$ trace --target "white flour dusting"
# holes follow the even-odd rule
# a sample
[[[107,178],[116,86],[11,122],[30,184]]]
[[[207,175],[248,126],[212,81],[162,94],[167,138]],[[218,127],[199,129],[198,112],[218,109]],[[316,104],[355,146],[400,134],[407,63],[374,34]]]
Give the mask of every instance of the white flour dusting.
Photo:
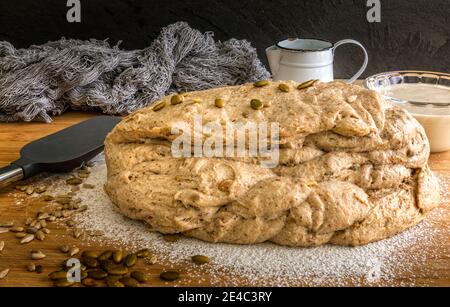
[[[225,244],[213,244],[187,238],[180,238],[177,242],[171,243],[164,241],[161,235],[148,230],[144,224],[124,217],[117,211],[103,190],[103,185],[106,179],[106,168],[103,157],[100,157],[86,182],[95,185],[95,189],[81,189],[77,196],[82,199],[82,203],[88,205],[89,210],[74,217],[82,229],[101,232],[105,235],[94,239],[126,246],[132,249],[149,248],[158,253],[159,257],[176,265],[182,263],[186,269],[185,274],[199,274],[193,267],[189,268],[185,262],[193,255],[202,254],[210,257],[212,264],[205,267],[212,277],[211,283],[223,285],[224,270],[229,277],[226,285],[233,285],[233,280],[237,282],[245,279],[247,285],[262,286],[307,285],[391,285],[394,278],[401,279],[403,285],[412,285],[414,281],[403,278],[409,271],[419,275],[423,263],[439,250],[440,254],[445,247],[442,243],[450,234],[448,230],[433,227],[433,223],[448,223],[445,208],[436,209],[426,221],[411,229],[392,238],[365,246],[353,248],[328,245],[314,248],[290,248],[268,243],[245,246]],[[443,184],[445,203],[449,200],[448,186],[449,180],[445,179]],[[55,185],[52,189],[56,192],[60,192],[63,186]]]

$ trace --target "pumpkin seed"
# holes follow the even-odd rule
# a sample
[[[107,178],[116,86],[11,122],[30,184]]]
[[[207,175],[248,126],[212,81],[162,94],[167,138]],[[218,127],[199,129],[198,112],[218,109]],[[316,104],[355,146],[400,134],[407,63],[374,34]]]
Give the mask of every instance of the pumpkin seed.
[[[103,285],[102,282],[91,278],[86,278],[82,280],[82,285],[88,287],[101,287]]]
[[[173,105],[177,105],[183,102],[184,101],[184,97],[185,96],[178,94],[171,96],[171,104]]]
[[[300,84],[297,88],[300,90],[302,90],[310,87],[314,85],[318,80],[316,79],[314,80],[310,80]]]
[[[141,283],[144,283],[148,281],[149,280],[148,276],[144,273],[140,271],[134,271],[132,272],[131,272],[130,276],[136,280]]]
[[[24,228],[22,227],[14,227],[10,228],[10,231],[16,233],[23,232],[24,230]]]
[[[290,91],[290,89],[289,85],[282,83],[280,84],[279,84],[278,88],[281,92],[285,92],[286,93]]]
[[[20,233],[16,233],[15,236],[17,238],[21,238],[21,239],[25,237],[26,235],[27,237],[27,234],[23,232],[18,232]]]
[[[50,195],[44,195],[43,198],[43,200],[49,202],[49,201],[53,201],[54,199],[54,197]]]
[[[37,231],[35,235],[36,239],[40,240],[38,241],[43,241],[45,238],[46,237],[43,231],[42,230],[38,230],[40,231]]]
[[[99,254],[99,252],[95,251],[83,251],[81,255],[83,257],[96,258],[94,259],[98,258]]]
[[[139,286],[139,282],[133,278],[129,277],[124,277],[119,280],[119,281],[127,287],[137,287]]]
[[[209,257],[202,255],[196,255],[191,257],[192,260],[195,264],[200,265],[205,264],[209,262]]]
[[[36,270],[36,265],[34,263],[30,263],[26,265],[26,268],[28,272],[35,272]]]
[[[218,98],[216,99],[215,100],[215,106],[218,108],[223,108],[225,104],[225,101],[223,99],[219,98]]]
[[[47,213],[42,213],[38,215],[38,220],[44,220],[48,218],[49,217],[51,216]]]
[[[98,267],[99,264],[97,259],[96,258],[86,257],[82,257],[81,259],[81,263],[83,263],[86,267],[90,268],[94,268]]]
[[[162,102],[161,102],[155,105],[152,109],[154,112],[157,112],[161,110],[166,106],[166,102],[164,101]]]
[[[71,282],[67,280],[67,278],[65,279],[59,279],[54,281],[54,286],[57,287],[72,287],[75,283],[76,282]]]
[[[126,267],[120,266],[116,266],[112,268],[111,267],[108,271],[108,274],[113,275],[126,275],[128,273],[128,269]]]
[[[125,257],[124,261],[124,265],[129,268],[134,266],[136,264],[137,260],[137,256],[134,254],[129,254]]]
[[[263,108],[263,104],[261,100],[257,99],[252,99],[250,103],[251,108],[255,110],[259,110]]]
[[[83,184],[83,186],[82,187],[86,189],[94,189],[95,187],[95,185],[89,184]]]
[[[267,80],[260,80],[262,81],[258,81],[253,84],[255,88],[256,87],[263,87],[269,85],[269,81]]]
[[[103,261],[108,260],[112,257],[113,251],[107,251],[103,252],[99,257],[98,255],[98,260]]]
[[[107,286],[110,287],[125,287],[125,286],[121,281],[117,280],[110,280],[106,282]]]
[[[36,251],[32,251],[31,254],[31,259],[36,260],[40,260],[46,258],[46,255],[42,252],[38,250]]]
[[[121,250],[117,250],[113,252],[112,257],[114,262],[117,263],[121,263],[123,259],[123,252]]]
[[[54,280],[63,279],[67,279],[67,275],[68,273],[66,271],[62,270],[63,271],[58,271],[52,272],[48,275],[49,279]]]
[[[79,248],[75,247],[71,247],[73,248],[70,248],[68,252],[70,256],[73,256],[79,253]]]
[[[36,273],[41,274],[43,271],[43,266],[41,265],[37,265],[35,271]]]
[[[108,272],[112,269],[117,267],[117,266],[112,260],[108,259],[106,260],[101,260],[100,263],[100,267],[104,270]]]
[[[59,247],[59,250],[63,253],[68,253],[70,248],[68,245],[63,245]]]
[[[5,245],[5,242],[4,241],[0,241],[0,252],[4,249]]]
[[[80,185],[82,182],[83,181],[79,178],[73,177],[71,178],[70,178],[66,180],[66,184],[71,185]]]
[[[148,249],[143,249],[139,251],[136,254],[138,258],[144,258],[149,256],[150,254],[150,250]]]
[[[10,271],[10,269],[5,269],[1,271],[0,272],[0,280],[5,278],[8,274]]]
[[[35,236],[36,235],[31,234],[27,234],[25,237],[24,236],[20,242],[21,244],[25,244],[30,242],[34,240]]]
[[[88,274],[88,277],[98,280],[101,280],[107,277],[108,275],[109,274],[100,269],[96,269],[91,271],[90,271],[86,274]]]
[[[165,271],[160,274],[160,279],[167,281],[174,281],[178,279],[180,275],[179,272],[173,271]]]

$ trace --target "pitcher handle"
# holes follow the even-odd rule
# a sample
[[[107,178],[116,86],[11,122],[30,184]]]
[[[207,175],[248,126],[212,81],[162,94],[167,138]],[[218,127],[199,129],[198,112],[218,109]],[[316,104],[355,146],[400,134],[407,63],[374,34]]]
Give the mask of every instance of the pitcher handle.
[[[358,46],[363,50],[365,58],[364,57],[364,62],[362,66],[356,74],[346,82],[350,84],[352,83],[356,80],[363,74],[367,67],[369,58],[367,51],[363,45],[359,42],[355,40],[351,39],[345,39],[335,43],[333,49],[333,57],[334,55],[335,49],[340,46],[346,44],[354,44]]]

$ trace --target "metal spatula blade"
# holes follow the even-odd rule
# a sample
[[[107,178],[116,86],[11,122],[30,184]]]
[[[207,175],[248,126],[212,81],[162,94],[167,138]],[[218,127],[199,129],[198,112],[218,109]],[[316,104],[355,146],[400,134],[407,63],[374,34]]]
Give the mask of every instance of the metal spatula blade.
[[[4,187],[13,182],[30,177],[41,172],[68,172],[88,161],[97,155],[103,150],[105,137],[115,126],[120,120],[120,118],[108,116],[100,116],[80,123],[30,143],[23,147],[21,151],[21,158],[7,166],[0,169],[0,188]]]

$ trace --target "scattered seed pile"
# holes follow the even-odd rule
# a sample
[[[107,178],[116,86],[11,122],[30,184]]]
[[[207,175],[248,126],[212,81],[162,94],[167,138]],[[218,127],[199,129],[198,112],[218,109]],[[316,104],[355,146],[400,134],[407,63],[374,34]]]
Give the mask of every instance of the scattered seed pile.
[[[446,223],[445,212],[446,208],[437,209],[425,222],[395,237],[365,246],[353,248],[333,246],[323,246],[315,248],[292,248],[269,244],[263,244],[248,246],[240,246],[224,244],[211,244],[188,238],[180,238],[175,242],[149,230],[143,223],[130,220],[119,214],[102,189],[106,176],[106,167],[103,157],[99,157],[85,183],[92,185],[94,189],[86,189],[77,195],[88,209],[73,217],[79,227],[87,231],[103,233],[102,237],[90,237],[91,240],[104,240],[135,249],[148,248],[158,254],[158,258],[176,264],[184,261],[194,255],[207,255],[212,263],[206,267],[213,279],[209,282],[220,284],[224,270],[230,278],[229,285],[244,279],[253,285],[264,286],[297,285],[300,278],[309,285],[363,284],[390,285],[394,277],[412,271],[418,274],[427,274],[417,269],[436,252],[445,248],[441,242],[450,235],[450,231],[432,227],[436,223]],[[450,197],[448,193],[450,182],[449,178],[442,178],[443,191],[447,191],[442,202],[447,203]],[[55,184],[52,188],[55,192],[64,187],[64,180]],[[196,270],[187,268],[186,274],[198,274]],[[412,284],[405,279],[405,285]]]

